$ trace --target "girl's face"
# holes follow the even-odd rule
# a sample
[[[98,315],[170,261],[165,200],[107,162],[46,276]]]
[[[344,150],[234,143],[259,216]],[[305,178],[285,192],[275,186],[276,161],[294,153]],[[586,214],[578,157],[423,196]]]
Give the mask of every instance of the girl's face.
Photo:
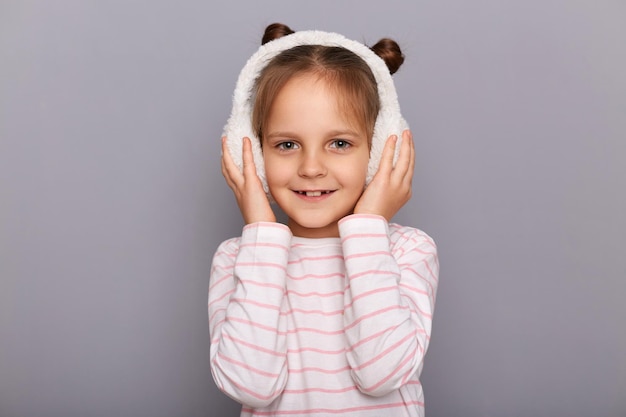
[[[271,195],[289,218],[288,225],[295,236],[316,238],[339,236],[337,222],[352,212],[364,189],[369,159],[369,145],[364,129],[338,109],[337,90],[329,87],[326,81],[314,75],[306,74],[290,79],[276,96],[270,111],[263,137],[263,150],[267,180]]]

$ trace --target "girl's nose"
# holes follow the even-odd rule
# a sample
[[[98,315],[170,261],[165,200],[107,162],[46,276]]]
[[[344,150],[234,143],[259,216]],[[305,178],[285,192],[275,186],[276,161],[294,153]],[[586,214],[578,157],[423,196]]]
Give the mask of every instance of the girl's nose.
[[[323,159],[323,155],[321,155],[317,152],[310,152],[303,155],[298,169],[298,175],[302,177],[314,178],[317,177],[322,177],[326,175],[327,171],[326,165],[324,163]]]

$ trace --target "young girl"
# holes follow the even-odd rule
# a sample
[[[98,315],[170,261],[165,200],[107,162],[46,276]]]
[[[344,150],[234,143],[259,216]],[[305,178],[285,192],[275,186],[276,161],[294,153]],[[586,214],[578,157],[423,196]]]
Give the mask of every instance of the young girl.
[[[388,222],[410,198],[414,158],[413,140],[401,116],[391,76],[404,60],[396,42],[386,39],[370,48],[336,34],[313,31],[295,33],[282,24],[267,27],[262,47],[252,56],[240,74],[233,101],[233,109],[222,140],[222,171],[237,200],[245,222],[241,237],[222,242],[213,259],[209,292],[210,352],[212,376],[221,391],[243,404],[241,416],[424,416],[423,390],[418,380],[429,341],[438,275],[438,264],[435,243],[422,231]],[[287,225],[277,223],[269,201],[273,199],[288,217]]]

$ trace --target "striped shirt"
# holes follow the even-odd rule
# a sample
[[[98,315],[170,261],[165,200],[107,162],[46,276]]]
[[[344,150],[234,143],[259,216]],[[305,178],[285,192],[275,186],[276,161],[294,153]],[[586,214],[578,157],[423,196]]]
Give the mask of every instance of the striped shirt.
[[[340,237],[315,239],[294,237],[286,226],[278,223],[256,223],[245,226],[241,237],[223,241],[214,256],[210,279],[208,308],[211,339],[211,371],[217,386],[229,396],[243,404],[241,416],[424,416],[423,393],[419,378],[430,336],[439,269],[436,247],[432,239],[420,230],[388,223],[383,217],[369,215],[349,215],[339,222]]]

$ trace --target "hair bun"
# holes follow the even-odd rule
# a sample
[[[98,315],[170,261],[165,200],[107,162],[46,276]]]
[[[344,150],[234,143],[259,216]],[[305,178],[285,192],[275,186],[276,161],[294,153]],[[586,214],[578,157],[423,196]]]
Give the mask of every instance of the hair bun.
[[[383,38],[370,48],[378,56],[383,59],[391,74],[396,73],[404,61],[404,56],[398,44],[394,40],[387,38]]]
[[[279,23],[274,23],[267,26],[267,27],[262,38],[262,45],[266,44],[266,43],[290,34],[294,33],[294,31],[286,25]]]

